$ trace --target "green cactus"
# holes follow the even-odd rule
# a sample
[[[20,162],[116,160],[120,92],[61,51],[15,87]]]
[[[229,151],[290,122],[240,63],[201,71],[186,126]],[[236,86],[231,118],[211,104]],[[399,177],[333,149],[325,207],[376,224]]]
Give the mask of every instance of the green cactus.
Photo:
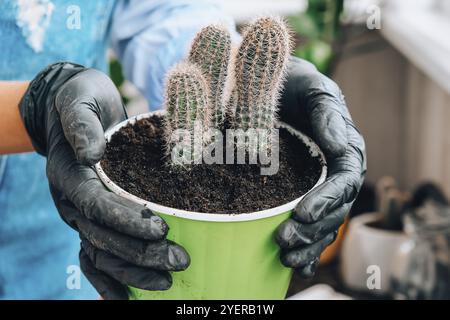
[[[234,63],[234,69],[235,83],[229,104],[233,117],[231,121],[233,127],[245,130],[252,128],[257,129],[273,129],[277,113],[277,104],[284,77],[286,72],[288,59],[291,49],[291,38],[285,22],[281,18],[266,17],[258,19],[245,29],[242,42],[237,52]]]
[[[212,123],[215,128],[223,128],[225,116],[224,90],[226,82],[231,49],[231,35],[225,27],[217,25],[209,25],[201,30],[197,35],[193,41],[189,56],[189,61],[199,66],[209,87],[209,99],[212,116]]]
[[[258,19],[246,28],[241,45],[232,53],[230,34],[224,27],[211,25],[201,30],[193,42],[188,61],[177,65],[169,74],[166,87],[165,102],[166,115],[165,124],[165,131],[168,153],[171,153],[175,143],[172,139],[173,133],[179,128],[191,134],[201,129],[203,146],[212,140],[210,128],[224,129],[225,110],[229,111],[230,123],[234,129],[239,129],[238,141],[245,141],[239,137],[252,129],[256,129],[258,134],[268,132],[264,140],[270,139],[257,148],[246,145],[245,149],[254,154],[258,149],[271,150],[270,134],[275,124],[279,96],[284,77],[291,48],[290,34],[284,21],[278,18],[267,17]],[[201,156],[194,145],[194,157]]]
[[[164,103],[166,112],[165,121],[165,138],[167,146],[167,153],[170,154],[173,146],[172,135],[175,130],[181,129],[186,131],[193,135],[196,128],[200,127],[201,130],[211,127],[211,111],[208,104],[208,87],[200,69],[195,65],[188,62],[183,62],[174,67],[169,73],[166,84],[165,100]]]

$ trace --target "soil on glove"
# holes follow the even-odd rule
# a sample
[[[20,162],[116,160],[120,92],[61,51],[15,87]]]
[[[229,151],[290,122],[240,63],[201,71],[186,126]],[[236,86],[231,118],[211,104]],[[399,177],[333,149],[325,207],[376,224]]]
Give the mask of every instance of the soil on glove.
[[[321,171],[321,158],[311,156],[306,146],[283,129],[280,132],[280,152],[278,173],[271,176],[262,176],[258,165],[241,164],[237,165],[224,164],[202,165],[194,165],[188,170],[168,165],[163,151],[164,141],[162,135],[162,118],[157,115],[151,118],[139,120],[133,125],[128,125],[113,135],[107,146],[101,165],[108,177],[123,189],[143,199],[162,205],[183,210],[206,213],[233,214],[254,212],[279,206],[294,200],[309,191],[319,179]]]

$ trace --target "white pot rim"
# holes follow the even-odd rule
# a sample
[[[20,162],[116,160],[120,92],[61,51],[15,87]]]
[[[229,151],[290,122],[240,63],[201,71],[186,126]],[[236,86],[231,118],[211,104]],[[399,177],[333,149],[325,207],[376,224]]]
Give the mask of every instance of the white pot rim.
[[[303,196],[283,205],[273,208],[255,212],[248,213],[230,214],[201,213],[188,211],[169,207],[150,202],[131,194],[120,187],[109,178],[104,171],[99,161],[95,166],[98,176],[108,189],[118,195],[145,206],[154,212],[192,220],[215,222],[231,222],[252,221],[272,217],[292,210],[303,198],[307,194],[325,182],[327,175],[327,169],[325,156],[315,142],[310,138],[287,124],[279,122],[279,125],[298,138],[308,146],[312,155],[320,157],[323,163],[321,174],[315,186]],[[135,116],[119,123],[105,132],[105,137],[108,142],[112,135],[120,129],[130,123],[133,124],[137,121],[158,114],[162,114],[162,112],[156,111]]]
[[[370,226],[370,224],[376,222],[380,220],[380,214],[377,212],[369,212],[357,216],[351,219],[351,226],[357,227],[362,232],[373,235],[381,236],[393,238],[405,238],[407,234],[403,231],[391,230],[387,230]]]

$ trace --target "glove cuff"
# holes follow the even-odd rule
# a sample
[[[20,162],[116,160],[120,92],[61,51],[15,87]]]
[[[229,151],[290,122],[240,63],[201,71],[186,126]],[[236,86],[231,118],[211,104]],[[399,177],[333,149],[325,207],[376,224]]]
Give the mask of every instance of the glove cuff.
[[[43,70],[31,81],[29,86],[19,104],[19,110],[25,127],[36,151],[43,156],[47,156],[46,125],[47,120],[46,118],[47,112],[52,106],[56,94],[61,85],[78,73],[86,69],[84,66],[67,62],[59,62],[48,66]]]

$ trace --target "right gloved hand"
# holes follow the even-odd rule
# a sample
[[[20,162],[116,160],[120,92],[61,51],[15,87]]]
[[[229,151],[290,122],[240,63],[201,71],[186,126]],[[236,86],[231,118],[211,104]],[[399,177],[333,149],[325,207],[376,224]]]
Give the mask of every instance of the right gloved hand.
[[[172,280],[169,271],[181,271],[189,266],[190,258],[183,248],[165,238],[169,228],[163,219],[144,207],[108,191],[99,179],[92,165],[101,159],[106,146],[104,131],[126,118],[126,113],[121,101],[120,95],[111,80],[101,72],[70,63],[61,62],[49,66],[39,73],[31,83],[19,105],[21,115],[28,133],[37,152],[47,157],[47,174],[53,199],[63,220],[79,232],[81,241],[80,264],[82,271],[104,299],[128,299],[127,285],[147,290],[165,290],[171,286]]]
[[[367,168],[365,146],[364,139],[353,122],[341,91],[333,81],[322,74],[310,63],[301,59],[290,57],[287,79],[281,99],[280,119],[312,137],[325,154],[328,168],[328,176],[324,183],[307,194],[294,210],[292,218],[282,223],[276,232],[276,240],[282,249],[281,260],[284,265],[296,269],[301,276],[308,278],[313,276],[318,265],[321,254],[335,239],[339,228],[343,223],[363,183]]]

